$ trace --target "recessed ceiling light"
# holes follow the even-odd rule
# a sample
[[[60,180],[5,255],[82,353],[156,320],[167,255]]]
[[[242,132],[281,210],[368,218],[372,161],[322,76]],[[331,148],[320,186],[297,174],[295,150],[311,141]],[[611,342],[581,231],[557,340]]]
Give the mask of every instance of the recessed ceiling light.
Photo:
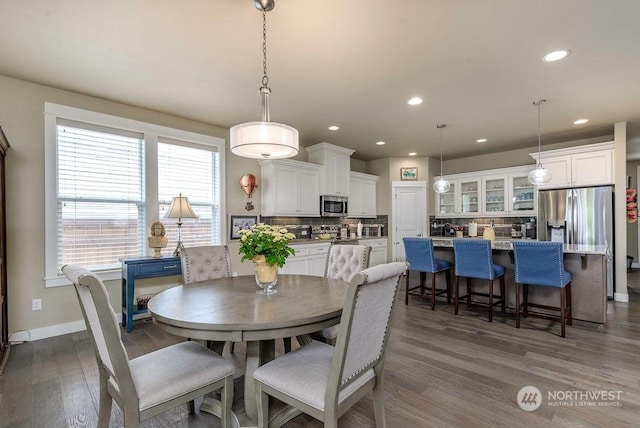
[[[563,50],[559,50],[548,53],[544,55],[543,60],[546,62],[551,62],[560,60],[568,56],[570,52],[570,50],[566,49],[561,49]]]
[[[413,98],[409,99],[407,103],[412,106],[415,106],[421,104],[423,101],[423,99],[419,97],[415,96],[417,97],[411,97]]]
[[[386,144],[387,143],[383,141],[380,141],[376,142],[376,144],[377,145],[381,146]]]
[[[331,125],[333,126],[329,126],[328,129],[332,131],[338,130],[340,129],[339,126],[335,125]]]
[[[483,143],[487,142],[487,139],[485,138],[481,138],[475,141],[478,143]]]
[[[415,152],[412,152],[408,153],[408,156],[415,156],[418,154]]]
[[[588,122],[588,119],[579,119],[573,122],[576,125],[580,125]]]

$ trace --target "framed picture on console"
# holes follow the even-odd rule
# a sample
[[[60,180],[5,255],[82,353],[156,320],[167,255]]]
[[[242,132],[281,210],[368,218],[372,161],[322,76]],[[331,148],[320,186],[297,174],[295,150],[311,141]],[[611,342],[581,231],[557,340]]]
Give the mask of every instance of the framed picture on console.
[[[417,167],[402,167],[399,169],[401,169],[400,173],[402,182],[403,181],[413,181],[417,180],[418,175],[418,171]]]
[[[230,240],[236,240],[240,238],[238,231],[248,229],[257,223],[257,216],[235,215],[231,215],[229,224],[230,224]]]

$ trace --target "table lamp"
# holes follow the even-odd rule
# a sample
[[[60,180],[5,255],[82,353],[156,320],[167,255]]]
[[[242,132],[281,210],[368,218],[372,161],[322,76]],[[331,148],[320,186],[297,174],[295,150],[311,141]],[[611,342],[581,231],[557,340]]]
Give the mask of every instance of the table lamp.
[[[176,257],[180,255],[181,248],[184,248],[181,239],[182,218],[196,218],[198,217],[193,210],[189,203],[188,197],[183,197],[181,192],[178,197],[173,197],[171,205],[164,218],[177,218],[178,236],[178,240],[176,248],[173,254]]]

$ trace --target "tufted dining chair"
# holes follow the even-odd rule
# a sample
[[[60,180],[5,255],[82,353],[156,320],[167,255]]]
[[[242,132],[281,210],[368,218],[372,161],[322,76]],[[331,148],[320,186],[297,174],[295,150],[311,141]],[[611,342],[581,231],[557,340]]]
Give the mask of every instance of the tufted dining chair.
[[[229,250],[227,245],[219,245],[217,246],[209,246],[183,247],[180,252],[182,268],[183,282],[186,285],[196,282],[232,276]],[[209,347],[221,353],[224,347],[224,342],[213,341],[208,343]],[[229,348],[230,352],[234,352],[234,342],[229,342]]]
[[[456,279],[454,289],[454,314],[458,315],[459,299],[466,299],[467,306],[475,305],[488,307],[489,313],[488,320],[492,323],[493,315],[493,307],[500,304],[503,315],[505,311],[505,285],[504,276],[506,271],[505,267],[493,263],[491,240],[481,239],[458,238],[453,240]],[[488,280],[489,284],[488,292],[476,291],[472,289],[471,278]],[[466,295],[459,297],[459,277],[466,277]],[[494,282],[497,278],[499,280],[500,288],[500,295],[494,294]],[[488,299],[486,301],[471,300],[478,296]]]
[[[183,342],[160,349],[130,360],[122,342],[119,327],[104,284],[98,276],[86,269],[78,266],[66,265],[61,268],[66,277],[73,283],[98,364],[99,392],[98,427],[105,428],[110,425],[112,401],[116,401],[124,415],[124,428],[136,427],[144,420],[186,403],[190,412],[194,412],[194,399],[210,392],[221,390],[222,410],[222,426],[228,428],[232,426],[233,377],[235,365],[196,342]]]
[[[515,268],[516,316],[516,328],[520,328],[520,315],[542,318],[561,322],[561,337],[565,338],[565,324],[572,325],[571,297],[571,288],[572,274],[564,269],[563,256],[563,244],[559,242],[533,241],[513,241]],[[528,293],[530,285],[558,289],[560,293],[560,306],[556,307],[529,302]],[[542,309],[547,312],[530,312],[528,308]],[[523,294],[522,304],[520,300],[520,286],[522,286]],[[560,315],[555,316],[553,312]]]
[[[384,405],[383,372],[385,358],[391,327],[389,322],[401,275],[408,269],[405,263],[393,262],[365,269],[351,278],[340,322],[340,329],[335,347],[315,340],[256,369],[253,376],[257,383],[256,394],[258,409],[258,427],[264,428],[268,427],[269,407],[269,395],[323,422],[325,427],[337,427],[339,417],[371,392],[376,426],[382,428],[386,426]]]
[[[208,246],[186,247],[181,250],[181,257],[183,280],[184,285],[206,280],[232,276],[228,245],[220,245],[218,246]]]
[[[325,277],[349,282],[354,275],[369,267],[370,254],[372,249],[370,246],[360,245],[332,244],[329,249],[325,271]],[[336,340],[339,329],[339,325],[334,325],[311,335],[312,338],[318,340],[334,345]]]

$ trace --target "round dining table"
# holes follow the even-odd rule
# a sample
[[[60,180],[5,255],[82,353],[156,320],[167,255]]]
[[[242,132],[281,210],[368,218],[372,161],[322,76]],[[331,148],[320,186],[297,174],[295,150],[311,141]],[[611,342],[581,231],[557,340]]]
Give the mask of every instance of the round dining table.
[[[163,330],[169,333],[191,339],[214,341],[246,342],[244,385],[244,407],[247,416],[252,419],[257,418],[256,395],[256,385],[252,374],[258,367],[274,358],[275,352],[275,339],[298,336],[300,340],[307,335],[339,323],[348,287],[344,281],[315,276],[280,274],[276,288],[277,293],[269,295],[257,294],[258,288],[253,275],[222,278],[173,287],[157,294],[148,303],[148,310],[156,324]]]

